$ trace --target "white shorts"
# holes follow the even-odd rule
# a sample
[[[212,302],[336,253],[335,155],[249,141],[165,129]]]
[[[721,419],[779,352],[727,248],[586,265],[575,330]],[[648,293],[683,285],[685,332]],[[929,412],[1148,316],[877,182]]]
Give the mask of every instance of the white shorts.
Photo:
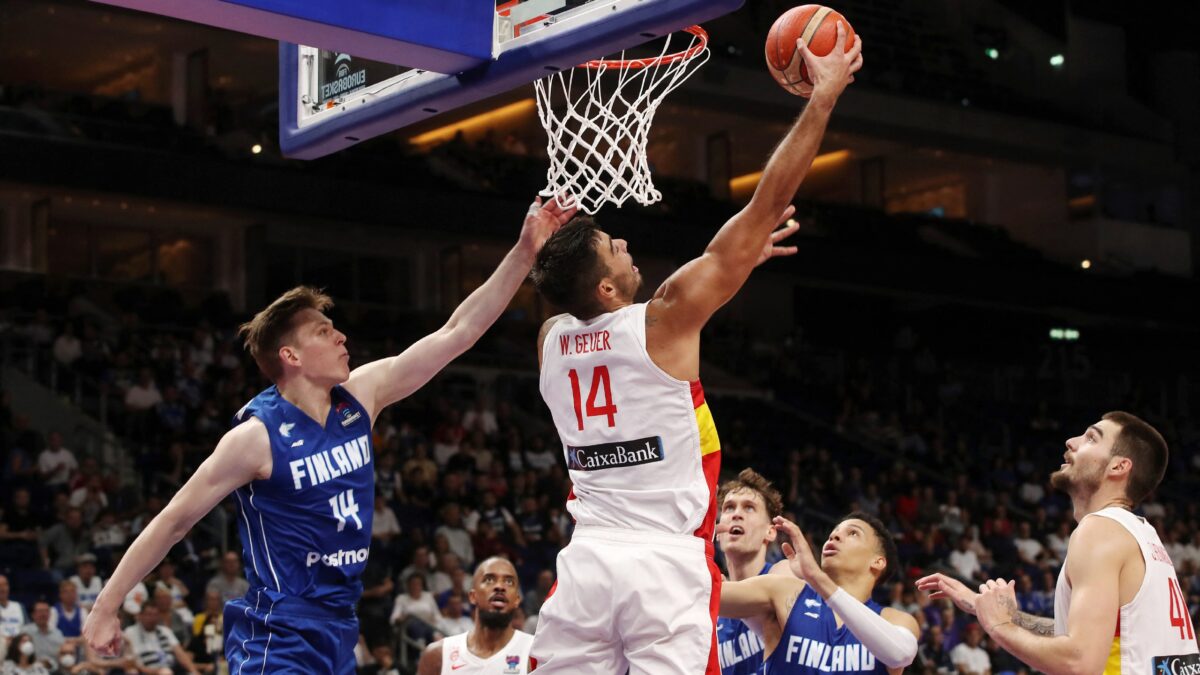
[[[538,675],[623,675],[628,668],[631,675],[719,675],[715,634],[716,614],[719,606],[721,575],[712,558],[712,544],[694,536],[642,532],[611,528],[578,526],[570,543],[557,557],[558,579],[549,599],[542,605],[530,654]]]

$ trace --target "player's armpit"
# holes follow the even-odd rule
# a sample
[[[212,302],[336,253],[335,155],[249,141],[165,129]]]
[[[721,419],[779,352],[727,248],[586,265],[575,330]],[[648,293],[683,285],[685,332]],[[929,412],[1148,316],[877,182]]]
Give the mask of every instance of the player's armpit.
[[[442,660],[442,648],[443,642],[439,640],[428,645],[421,655],[417,669],[417,675],[440,675]]]

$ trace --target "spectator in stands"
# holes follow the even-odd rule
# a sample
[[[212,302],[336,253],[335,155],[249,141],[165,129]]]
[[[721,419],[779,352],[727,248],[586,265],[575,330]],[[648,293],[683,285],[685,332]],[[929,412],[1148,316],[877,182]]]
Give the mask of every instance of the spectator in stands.
[[[991,675],[991,661],[987,651],[980,646],[983,634],[982,628],[976,623],[971,623],[967,627],[964,641],[953,648],[950,654],[951,661],[962,675]]]
[[[438,562],[437,570],[432,575],[432,582],[428,587],[434,595],[439,595],[455,587],[454,582],[455,573],[464,571],[459,557],[449,550],[437,556]]]
[[[92,528],[92,544],[96,559],[102,559],[106,564],[110,562],[116,554],[123,550],[128,537],[128,532],[123,524],[117,522],[115,513],[110,510],[106,509],[98,513],[96,522]]]
[[[165,557],[157,569],[157,577],[152,594],[160,590],[166,590],[172,598],[171,609],[180,610],[185,621],[190,623],[194,617],[188,608],[187,599],[190,592],[186,584],[176,576],[176,563],[171,557]],[[186,639],[181,638],[181,642],[186,643]]]
[[[187,410],[180,396],[178,388],[173,385],[167,385],[162,392],[162,400],[154,407],[159,427],[167,438],[179,438],[186,431],[187,417]],[[176,486],[180,481],[176,479]]]
[[[400,573],[399,578],[406,580],[414,574],[421,576],[424,583],[425,587],[432,587],[434,572],[431,565],[431,557],[430,552],[427,546],[421,545],[415,549],[409,565],[404,568]]]
[[[375,474],[376,492],[385,499],[385,504],[390,504],[397,501],[403,494],[403,484],[401,471],[396,468],[397,458],[395,453],[390,449],[376,456]],[[374,447],[387,447],[382,444],[378,444]],[[397,535],[400,527],[397,522]],[[375,518],[379,517],[377,512]]]
[[[55,626],[50,623],[50,605],[46,602],[40,600],[34,603],[31,613],[32,622],[24,626],[21,632],[32,637],[35,653],[35,659],[50,668],[57,662],[59,651],[66,639],[61,631]]]
[[[538,614],[542,605],[548,597],[553,586],[554,580],[554,575],[550,570],[544,569],[538,573],[535,587],[524,596],[523,603],[523,608],[527,615],[532,616]]]
[[[206,587],[206,592],[216,591],[220,594],[224,602],[243,597],[249,589],[249,583],[241,574],[242,565],[240,555],[232,550],[222,556],[221,567],[219,574],[211,578]]]
[[[0,567],[6,564],[18,567],[37,567],[40,560],[38,544],[41,520],[34,512],[31,505],[31,493],[27,487],[17,487],[13,490],[10,505],[4,512],[3,518],[0,522],[0,556]]]
[[[74,570],[77,557],[90,551],[92,543],[90,534],[84,526],[82,510],[70,506],[65,512],[62,521],[47,529],[41,536],[40,544],[45,565],[57,577],[56,581],[65,578]]]
[[[959,537],[958,547],[950,553],[948,560],[949,564],[961,578],[970,581],[981,580],[982,567],[975,551],[971,549],[971,537],[965,534]]]
[[[429,456],[429,447],[424,441],[418,441],[413,448],[413,455],[403,464],[403,475],[414,486],[432,487],[436,483],[438,476],[438,466]]]
[[[435,537],[444,535],[449,545],[450,549],[466,567],[471,567],[475,559],[470,533],[464,528],[460,504],[453,502],[449,502],[443,506],[441,511],[442,523],[435,531]]]
[[[103,586],[103,580],[97,575],[96,564],[97,558],[94,554],[86,553],[76,558],[76,574],[71,576],[69,580],[77,588],[80,606],[90,611]]]
[[[161,586],[156,586],[152,594],[152,604],[158,609],[161,625],[170,630],[181,645],[187,645],[190,641],[193,627],[191,623],[192,618],[190,611],[185,615],[181,610],[175,607],[171,591]]]
[[[473,407],[467,411],[462,420],[462,426],[468,433],[480,430],[486,437],[493,437],[498,433],[499,429],[494,410],[486,397],[481,395],[476,398]]]
[[[128,643],[138,670],[146,675],[171,675],[177,665],[187,674],[199,672],[190,657],[183,649],[173,632],[161,624],[161,614],[155,603],[149,602],[142,607],[135,623],[124,630],[124,639]]]
[[[495,557],[501,557],[511,560],[517,558],[516,551],[497,535],[491,521],[481,520],[476,529],[476,533],[472,539],[472,547],[478,559],[484,559]]]
[[[40,435],[29,427],[29,420],[27,416],[22,414],[14,415],[12,440],[9,450],[9,455],[4,467],[3,482],[8,485],[16,487],[27,487],[35,485],[37,477],[36,453],[41,446]]]
[[[64,324],[63,330],[54,341],[52,348],[52,353],[55,361],[64,368],[69,369],[73,368],[82,355],[82,343],[76,335],[73,323],[69,321]]]
[[[97,473],[86,475],[84,484],[71,492],[69,498],[69,506],[81,509],[85,523],[94,524],[100,513],[108,507],[108,498],[103,488],[103,477]]]
[[[50,610],[50,624],[60,630],[65,638],[80,638],[83,623],[86,619],[87,610],[80,606],[78,599],[78,589],[71,580],[63,580],[59,585],[59,600]]]
[[[395,512],[387,505],[387,501],[383,493],[377,489],[374,502],[374,510],[372,524],[372,537],[387,546],[395,536],[400,535],[401,529]]]
[[[125,396],[125,404],[128,410],[135,412],[144,412],[152,409],[164,400],[154,379],[152,369],[142,367],[139,371],[137,382],[128,389]]]
[[[1018,552],[1019,557],[1022,563],[1029,568],[1030,573],[1036,570],[1038,566],[1045,560],[1046,554],[1045,546],[1033,536],[1031,523],[1022,520],[1018,527],[1018,535],[1013,542]]]
[[[546,470],[560,461],[560,449],[557,447],[553,450],[548,447],[544,438],[540,435],[534,435],[530,440],[530,446],[528,450],[525,454],[524,460],[527,467],[539,470]]]
[[[925,638],[919,647],[917,658],[913,665],[914,669],[926,675],[954,672],[955,667],[950,658],[950,652],[946,647],[941,626],[932,624],[929,628]]]
[[[74,454],[62,445],[62,435],[57,431],[51,431],[47,437],[47,445],[38,455],[38,470],[44,485],[54,490],[61,490],[65,489],[72,475],[78,468],[78,463]]]
[[[433,637],[439,612],[433,596],[425,587],[423,577],[415,574],[406,578],[405,582],[406,592],[396,597],[390,619],[391,624],[398,627],[404,626],[409,637],[428,643]]]
[[[461,423],[461,412],[455,408],[450,408],[445,412],[443,421],[433,433],[433,457],[438,467],[445,467],[450,458],[459,452],[466,432]]]
[[[438,639],[467,632],[473,628],[474,624],[470,616],[465,614],[464,603],[464,596],[461,590],[451,592],[443,606],[435,626],[438,635]]]
[[[20,633],[8,642],[8,647],[2,667],[5,675],[46,675],[47,671],[44,665],[38,662],[35,655],[35,646],[32,637],[25,633]]]
[[[22,627],[28,622],[25,611],[20,603],[10,598],[10,586],[7,576],[0,575],[0,638],[10,640],[21,632]]]
[[[224,662],[223,641],[223,600],[218,592],[206,592],[204,610],[195,616],[188,648],[198,669],[207,672],[214,672],[217,662]]]
[[[436,601],[439,607],[443,606],[450,596],[455,593],[467,594],[472,586],[472,578],[460,567],[452,570],[449,575],[449,581],[441,590],[433,589]]]

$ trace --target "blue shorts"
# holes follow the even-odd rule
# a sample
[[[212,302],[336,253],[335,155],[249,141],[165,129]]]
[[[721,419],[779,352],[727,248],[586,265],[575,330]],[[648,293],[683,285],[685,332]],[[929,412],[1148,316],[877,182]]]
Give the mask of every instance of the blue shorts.
[[[356,672],[354,650],[359,637],[358,621],[353,608],[331,609],[292,598],[273,601],[264,593],[260,593],[228,602],[224,608],[225,652],[231,675],[278,673],[352,675]]]

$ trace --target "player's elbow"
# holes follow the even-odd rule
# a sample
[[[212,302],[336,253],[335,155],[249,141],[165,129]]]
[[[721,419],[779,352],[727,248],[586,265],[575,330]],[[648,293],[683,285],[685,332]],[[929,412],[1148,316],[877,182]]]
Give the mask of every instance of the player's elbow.
[[[1091,675],[1104,671],[1108,655],[1099,651],[1095,654],[1088,654],[1077,652],[1072,654],[1063,661],[1061,673],[1065,675]]]

